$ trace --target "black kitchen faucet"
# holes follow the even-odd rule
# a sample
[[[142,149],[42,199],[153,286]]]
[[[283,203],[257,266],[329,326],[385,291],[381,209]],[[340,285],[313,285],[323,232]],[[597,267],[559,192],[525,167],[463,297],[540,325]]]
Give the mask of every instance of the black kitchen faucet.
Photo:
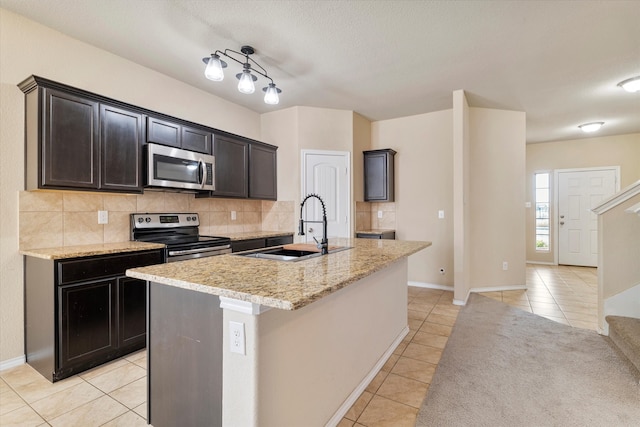
[[[317,244],[317,248],[321,249],[321,253],[324,255],[328,254],[327,222],[326,209],[325,203],[319,195],[312,193],[305,197],[301,203],[300,211],[300,215],[299,230],[298,235],[305,235],[304,228],[305,222],[312,223],[323,223],[323,237],[320,243],[315,237],[313,237]],[[322,221],[307,221],[303,220],[303,210],[305,202],[310,198],[317,198],[320,202],[322,206],[323,213],[323,217]]]

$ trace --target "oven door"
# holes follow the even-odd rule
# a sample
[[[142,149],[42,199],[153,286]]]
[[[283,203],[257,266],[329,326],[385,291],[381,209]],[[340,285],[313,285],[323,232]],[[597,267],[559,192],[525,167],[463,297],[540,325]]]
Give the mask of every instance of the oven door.
[[[195,190],[215,191],[214,179],[215,167],[214,156],[150,143],[146,147],[147,169],[146,186]]]
[[[228,244],[210,247],[204,247],[188,249],[180,248],[172,249],[167,247],[167,256],[166,258],[167,262],[175,262],[185,260],[221,255],[231,253],[231,245]]]

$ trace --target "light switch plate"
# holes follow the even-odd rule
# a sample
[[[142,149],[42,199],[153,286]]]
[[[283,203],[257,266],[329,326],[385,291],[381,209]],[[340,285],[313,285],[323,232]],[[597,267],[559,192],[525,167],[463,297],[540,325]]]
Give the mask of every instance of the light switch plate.
[[[380,210],[377,211],[377,216],[378,218],[382,218],[383,216],[383,212]]]
[[[231,211],[231,220],[234,221],[237,219],[237,215],[236,211]]]
[[[438,217],[439,219],[443,219],[445,218],[445,214],[444,210],[439,210],[438,213]]]

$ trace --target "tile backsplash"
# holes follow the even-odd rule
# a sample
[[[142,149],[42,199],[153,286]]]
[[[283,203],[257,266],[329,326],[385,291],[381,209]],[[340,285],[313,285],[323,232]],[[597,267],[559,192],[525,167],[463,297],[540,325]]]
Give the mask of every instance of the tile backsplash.
[[[294,202],[207,198],[197,198],[192,194],[148,191],[142,195],[126,195],[76,192],[32,191],[22,191],[19,195],[19,235],[20,249],[28,249],[77,245],[121,242],[130,240],[129,214],[137,212],[198,212],[200,219],[200,233],[206,235],[224,235],[228,233],[254,231],[292,231],[295,225]],[[108,224],[98,224],[98,210],[108,211]],[[230,218],[235,210],[235,221]]]
[[[396,229],[396,220],[395,203],[391,203],[387,202],[383,203],[363,202],[356,202],[356,231],[370,230],[375,229]],[[382,218],[377,217],[380,210]]]

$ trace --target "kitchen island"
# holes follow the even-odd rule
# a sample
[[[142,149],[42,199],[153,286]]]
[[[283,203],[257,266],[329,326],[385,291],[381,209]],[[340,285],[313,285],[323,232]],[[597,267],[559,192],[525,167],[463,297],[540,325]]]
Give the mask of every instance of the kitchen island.
[[[287,262],[228,255],[132,269],[127,271],[128,276],[149,281],[149,316],[148,349],[149,377],[148,421],[156,427],[160,427],[180,421],[181,425],[277,426],[300,425],[336,425],[380,369],[407,333],[407,257],[429,246],[430,242],[356,239],[330,239],[330,246],[347,246],[352,248],[297,262]]]

